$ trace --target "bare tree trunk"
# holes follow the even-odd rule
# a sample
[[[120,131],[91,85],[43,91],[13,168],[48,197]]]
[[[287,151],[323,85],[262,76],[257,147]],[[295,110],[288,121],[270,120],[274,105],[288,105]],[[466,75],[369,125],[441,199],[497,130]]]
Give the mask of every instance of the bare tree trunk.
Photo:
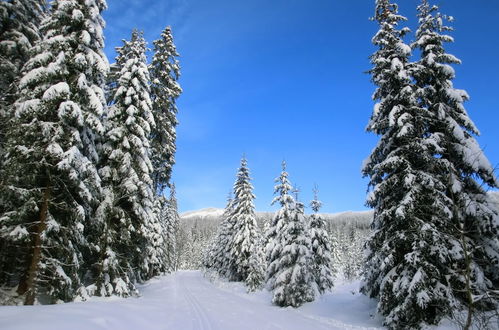
[[[46,187],[43,194],[43,198],[42,203],[39,214],[39,222],[35,233],[32,258],[28,272],[28,276],[26,282],[26,287],[27,295],[25,301],[25,305],[33,305],[35,301],[36,295],[36,278],[38,277],[39,269],[39,264],[41,259],[42,245],[42,241],[41,236],[43,232],[46,228],[46,222],[48,210],[49,201],[50,197],[50,188]]]
[[[16,291],[19,296],[20,294],[20,296],[25,294],[28,288],[27,285],[27,272],[23,272],[19,281],[18,287]],[[25,261],[23,261],[23,269],[28,265],[31,263],[32,256],[27,256]],[[33,241],[31,240],[27,251],[31,251],[33,248]]]

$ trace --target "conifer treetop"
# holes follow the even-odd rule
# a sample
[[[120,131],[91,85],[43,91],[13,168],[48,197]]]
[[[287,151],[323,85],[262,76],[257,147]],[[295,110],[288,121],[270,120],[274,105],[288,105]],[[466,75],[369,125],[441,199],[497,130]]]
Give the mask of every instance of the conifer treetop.
[[[322,203],[319,199],[318,201],[318,191],[319,193],[318,187],[316,184],[313,190],[314,198],[310,203],[310,206],[314,213],[318,213],[321,207],[322,207]]]
[[[280,176],[275,179],[276,184],[274,188],[274,194],[278,194],[273,200],[271,204],[279,203],[283,207],[290,203],[294,204],[294,199],[289,193],[293,188],[288,178],[288,174],[286,171],[286,163],[284,160],[282,163],[282,170]]]

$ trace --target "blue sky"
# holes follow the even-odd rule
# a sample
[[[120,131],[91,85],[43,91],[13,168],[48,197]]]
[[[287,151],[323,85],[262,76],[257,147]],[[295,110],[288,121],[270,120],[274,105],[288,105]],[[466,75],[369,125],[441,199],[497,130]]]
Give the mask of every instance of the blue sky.
[[[358,0],[257,0],[245,1],[223,0],[108,0],[108,9],[104,15],[106,22],[106,52],[112,62],[115,47],[120,45],[123,38],[128,38],[133,28],[143,29],[150,46],[167,24],[172,26],[176,45],[181,55],[182,76],[180,82],[184,92],[178,101],[179,115],[177,164],[174,169],[180,211],[211,207],[224,207],[227,194],[232,187],[241,156],[247,155],[255,189],[257,211],[272,210],[273,180],[279,174],[282,159],[286,159],[291,181],[301,189],[300,200],[310,201],[314,184],[318,184],[325,212],[334,212],[365,209],[367,179],[363,179],[360,172],[361,165],[377,141],[377,137],[364,131],[373,107],[372,95],[374,88],[365,72],[370,68],[368,57],[375,49],[370,41],[378,26],[367,19],[373,14],[374,1]],[[456,70],[455,87],[467,90],[472,99],[466,104],[470,116],[482,132],[478,140],[493,165],[499,167],[499,42],[499,2],[495,0],[440,0],[441,12],[455,17],[455,43],[447,46],[447,50],[464,61]],[[415,30],[417,0],[399,0],[401,14],[409,18],[408,26]]]

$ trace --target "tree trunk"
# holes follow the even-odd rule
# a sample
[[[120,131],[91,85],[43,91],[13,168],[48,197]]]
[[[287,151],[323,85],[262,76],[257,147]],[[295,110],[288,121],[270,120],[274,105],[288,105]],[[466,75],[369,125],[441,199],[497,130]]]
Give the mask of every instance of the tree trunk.
[[[471,278],[471,268],[470,270],[471,262],[471,258],[467,247],[466,240],[464,233],[464,227],[461,233],[461,237],[463,249],[465,256],[465,267],[466,289],[466,293],[468,306],[468,311],[467,316],[466,323],[463,328],[463,330],[468,330],[471,328],[474,309],[474,304],[470,278]]]
[[[18,287],[16,291],[19,296],[24,295],[28,289],[27,284],[27,272],[23,272],[19,281]],[[28,256],[24,259],[26,259],[23,263],[22,269],[26,269],[24,268],[31,263],[32,256]],[[31,241],[29,246],[28,251],[31,251],[33,248],[33,242]]]
[[[28,272],[26,283],[26,287],[27,295],[25,301],[25,305],[33,305],[35,301],[36,297],[37,286],[36,279],[38,277],[40,260],[41,260],[42,248],[42,241],[41,236],[43,232],[46,228],[46,222],[48,210],[49,201],[50,197],[50,188],[46,187],[43,194],[43,198],[42,203],[39,214],[39,221],[38,225],[36,229],[34,240],[33,251],[31,262]]]
[[[96,281],[96,295],[101,296],[103,286],[105,285],[104,280],[104,264],[106,256],[108,243],[108,230],[109,232],[108,223],[108,219],[109,215],[106,213],[104,225],[103,232],[104,237],[100,236],[100,248],[98,264],[98,275]],[[105,291],[107,293],[107,287]]]

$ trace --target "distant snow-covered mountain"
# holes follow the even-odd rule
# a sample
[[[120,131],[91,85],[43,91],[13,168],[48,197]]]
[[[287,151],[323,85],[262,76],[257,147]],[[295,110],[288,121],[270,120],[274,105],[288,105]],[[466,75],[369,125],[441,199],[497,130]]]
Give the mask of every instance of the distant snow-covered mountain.
[[[196,218],[217,218],[222,216],[224,211],[224,209],[216,208],[206,208],[192,211],[188,211],[180,214],[181,219]]]
[[[181,219],[185,225],[189,226],[189,222],[192,226],[196,223],[198,225],[218,224],[221,220],[225,209],[215,208],[204,208],[204,209],[189,211],[180,214]],[[366,211],[347,211],[336,213],[325,213],[321,214],[328,223],[348,223],[359,226],[366,226],[371,222],[373,214],[373,210],[368,210]],[[274,214],[273,212],[256,212],[256,217],[257,221],[260,225],[264,222],[267,222],[271,220]]]

